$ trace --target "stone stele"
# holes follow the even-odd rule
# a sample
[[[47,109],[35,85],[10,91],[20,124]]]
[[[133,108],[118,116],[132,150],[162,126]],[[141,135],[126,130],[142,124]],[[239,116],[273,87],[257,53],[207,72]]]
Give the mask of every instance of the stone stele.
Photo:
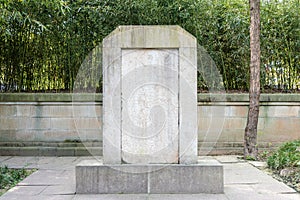
[[[178,26],[120,26],[104,39],[102,48],[103,54],[103,161],[84,161],[76,166],[76,193],[92,193],[223,193],[223,168],[218,162],[211,160],[198,162],[197,151],[197,43],[196,38]]]

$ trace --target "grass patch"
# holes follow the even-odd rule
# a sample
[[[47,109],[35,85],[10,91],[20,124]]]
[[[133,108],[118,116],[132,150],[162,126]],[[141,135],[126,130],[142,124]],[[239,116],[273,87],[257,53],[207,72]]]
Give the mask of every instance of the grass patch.
[[[285,143],[281,146],[280,146],[278,150],[274,151],[271,155],[267,157],[267,162],[268,168],[272,170],[272,171],[277,177],[288,185],[300,192],[300,140]]]
[[[289,142],[288,142],[282,145],[278,150],[273,153],[273,155],[269,156],[267,160],[267,163],[270,169],[276,170],[280,170],[285,168],[288,167],[296,167],[298,166],[298,162],[300,162],[300,140],[297,141]]]
[[[35,171],[37,170],[29,169],[15,169],[9,168],[6,166],[0,166],[0,196],[6,192],[8,190],[13,187],[18,183]]]

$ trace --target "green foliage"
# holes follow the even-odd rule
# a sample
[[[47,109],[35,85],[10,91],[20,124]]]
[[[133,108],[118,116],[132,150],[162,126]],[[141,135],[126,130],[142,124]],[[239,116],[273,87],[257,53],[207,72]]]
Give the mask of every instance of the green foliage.
[[[199,44],[204,47],[214,60],[223,77],[224,85],[227,90],[248,90],[249,68],[249,6],[247,0],[135,0],[94,0],[88,1],[76,0],[0,0],[0,91],[25,91],[64,90],[71,91],[80,65],[91,50],[101,43],[104,37],[120,25],[179,25],[194,35],[197,39]],[[283,2],[273,1],[262,3],[261,10],[262,75],[262,89],[274,88],[288,90],[299,89],[300,79],[299,0],[284,0]],[[97,73],[97,68],[95,71],[87,72],[88,76],[79,84],[86,89],[100,87],[100,83],[92,79],[92,74]],[[199,89],[207,89],[206,83],[199,77]]]
[[[270,152],[266,150],[261,153],[259,154],[261,155],[259,155],[262,160],[266,160],[268,157],[269,154],[270,156]]]
[[[13,187],[19,182],[25,178],[33,172],[33,170],[19,169],[10,169],[6,166],[2,167],[0,165],[0,196],[2,192],[4,192],[10,188]]]
[[[245,158],[245,160],[251,161],[255,161],[256,159],[257,158],[247,155]]]
[[[267,3],[263,5],[261,10],[262,32],[261,38],[262,46],[262,61],[264,69],[262,71],[262,85],[269,86],[275,85],[277,88],[287,90],[299,87],[300,81],[299,82],[300,74],[300,20],[299,12],[300,0],[285,1],[281,2],[276,1],[272,3]]]
[[[300,167],[300,166],[298,166],[300,161],[300,140],[292,142],[288,142],[283,145],[275,152],[269,158],[268,156],[267,162],[268,166],[270,169],[279,170],[286,168],[286,167]]]

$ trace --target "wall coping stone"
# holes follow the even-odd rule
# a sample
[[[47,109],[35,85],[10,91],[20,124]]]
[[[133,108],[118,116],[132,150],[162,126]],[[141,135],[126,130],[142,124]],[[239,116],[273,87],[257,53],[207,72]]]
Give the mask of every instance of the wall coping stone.
[[[82,93],[78,94],[68,93],[0,93],[0,102],[102,102],[102,93],[93,94],[95,93]],[[198,96],[198,102],[249,102],[249,95],[246,93],[239,94],[231,93],[222,94],[206,93],[199,93]],[[261,94],[260,101],[263,102],[300,102],[300,94],[285,94],[277,93],[275,94]]]

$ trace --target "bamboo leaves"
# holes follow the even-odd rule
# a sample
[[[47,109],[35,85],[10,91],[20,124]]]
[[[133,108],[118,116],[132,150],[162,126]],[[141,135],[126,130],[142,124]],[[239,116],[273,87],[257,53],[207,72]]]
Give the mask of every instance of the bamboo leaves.
[[[223,75],[224,85],[227,90],[249,90],[249,74],[248,70],[249,62],[249,21],[248,0],[226,0],[222,1],[212,0],[95,0],[88,1],[78,0],[0,0],[0,91],[58,91],[62,90],[71,91],[80,65],[92,49],[101,43],[102,39],[119,25],[154,25],[158,24],[169,25],[180,25],[198,38],[198,43],[206,49]],[[263,1],[261,8],[261,22],[262,26],[261,33],[262,63],[261,67],[262,81],[262,89],[281,89],[288,91],[300,88],[300,57],[299,0],[286,0],[284,1]],[[93,83],[87,77],[83,86],[90,87],[100,87],[100,83]],[[199,76],[199,89],[205,89],[205,81]]]

